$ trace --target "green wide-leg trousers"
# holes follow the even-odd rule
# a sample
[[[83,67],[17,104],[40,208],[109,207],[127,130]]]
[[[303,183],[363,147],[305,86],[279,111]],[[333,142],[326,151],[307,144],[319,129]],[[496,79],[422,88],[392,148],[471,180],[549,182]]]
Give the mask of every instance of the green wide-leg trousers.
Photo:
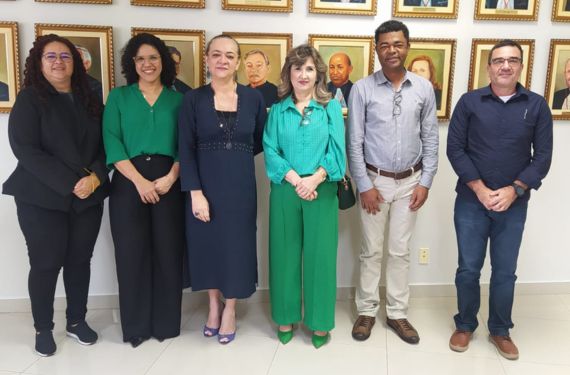
[[[273,320],[279,325],[289,325],[302,320],[310,330],[329,331],[334,328],[334,319],[336,295],[336,264],[338,240],[338,199],[336,195],[337,184],[333,182],[324,182],[317,188],[318,198],[312,201],[307,201],[298,197],[293,186],[287,183],[271,185],[270,202],[269,253],[269,270],[270,294]],[[304,291],[304,315],[302,311],[302,291]]]

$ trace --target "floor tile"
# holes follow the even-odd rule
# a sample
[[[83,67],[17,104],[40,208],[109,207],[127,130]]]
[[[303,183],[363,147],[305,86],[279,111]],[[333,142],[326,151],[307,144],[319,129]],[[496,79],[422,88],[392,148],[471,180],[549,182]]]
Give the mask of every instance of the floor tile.
[[[425,374],[444,375],[504,375],[505,373],[499,360],[491,358],[466,356],[465,353],[451,353],[446,354],[440,353],[430,353],[418,351],[396,351],[388,350],[388,375],[395,375]]]
[[[515,361],[503,361],[503,367],[505,371],[506,375],[535,375],[539,374],[546,375],[566,375],[570,374],[570,366],[556,365],[541,364],[525,362],[522,362],[519,360]]]
[[[420,342],[416,345],[409,344],[400,339],[394,331],[390,328],[387,333],[387,346],[394,350],[404,350],[450,354],[449,339],[455,328],[453,317],[456,308],[436,308],[418,307],[416,308],[410,308],[408,312],[408,318],[410,322],[416,329],[420,336]],[[468,356],[497,358],[494,348],[487,342],[486,329],[476,331],[471,341],[468,351]],[[385,321],[381,323],[385,326]]]
[[[91,346],[84,346],[77,343],[74,339],[67,337],[62,342],[58,343],[58,350],[55,356],[45,358],[41,358],[28,369],[25,373],[44,375],[92,375],[104,374],[109,375],[143,375],[153,363],[173,340],[166,340],[161,343],[154,339],[149,340],[134,350],[129,344],[123,343],[120,325],[114,322],[112,310],[93,310],[89,312],[88,317],[89,324],[100,335],[97,343]]]
[[[1,329],[0,340],[0,370],[19,372],[24,371],[40,358],[35,352],[34,348],[35,342],[34,338],[35,332],[31,313],[4,313],[0,315],[0,325]],[[65,336],[64,330],[66,321],[64,312],[54,312],[54,319],[55,326],[53,331],[56,344],[64,340]]]
[[[185,331],[182,335],[173,341],[145,375],[166,375],[191,374],[210,375],[231,374],[266,375],[273,359],[278,344],[277,340],[265,337],[245,335],[238,333],[234,342],[226,345],[219,344],[215,338],[206,338],[198,331]]]
[[[329,375],[366,374],[383,375],[387,374],[386,359],[386,349],[372,346],[357,346],[340,343],[336,338],[336,334],[332,335],[331,341],[317,350],[312,346],[310,332],[305,332],[301,335],[297,335],[286,345],[280,345],[268,375],[302,375],[325,374]]]

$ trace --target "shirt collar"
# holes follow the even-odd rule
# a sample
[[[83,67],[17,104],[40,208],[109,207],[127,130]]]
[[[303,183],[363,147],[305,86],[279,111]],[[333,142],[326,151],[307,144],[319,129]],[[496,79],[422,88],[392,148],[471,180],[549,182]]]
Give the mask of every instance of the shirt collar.
[[[528,90],[518,82],[517,83],[515,89],[515,93],[511,98],[511,100],[520,97],[528,97],[529,95],[529,90]],[[491,85],[490,84],[480,89],[480,93],[481,97],[491,97],[499,99],[497,95],[495,95],[491,89]]]
[[[391,84],[391,82],[387,79],[382,70],[379,70],[374,73],[374,79],[376,84],[379,85],[383,85],[387,83]],[[402,86],[407,82],[409,82],[409,84],[413,84],[413,76],[409,74],[409,73],[406,69],[405,73],[404,78],[402,82]]]

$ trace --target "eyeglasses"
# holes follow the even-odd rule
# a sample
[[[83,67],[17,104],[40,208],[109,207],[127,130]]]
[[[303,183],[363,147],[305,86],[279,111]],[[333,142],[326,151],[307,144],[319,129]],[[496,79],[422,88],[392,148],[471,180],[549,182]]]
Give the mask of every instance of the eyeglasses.
[[[302,118],[300,124],[300,126],[306,126],[310,124],[310,117],[313,111],[313,108],[304,107],[303,112]]]
[[[497,67],[503,66],[505,62],[507,62],[509,66],[514,67],[512,66],[517,66],[522,63],[522,59],[518,57],[510,57],[508,58],[495,58],[491,60],[491,64]]]
[[[141,65],[146,62],[151,64],[155,64],[159,62],[161,59],[160,55],[151,55],[147,57],[141,56],[137,56],[133,57],[134,62],[138,65]]]
[[[401,92],[396,92],[393,99],[393,116],[395,117],[401,114],[401,108],[402,96]]]
[[[66,52],[57,53],[53,52],[47,52],[42,55],[42,56],[47,62],[52,63],[56,62],[58,58],[63,62],[66,63],[70,63],[74,60],[71,54]]]

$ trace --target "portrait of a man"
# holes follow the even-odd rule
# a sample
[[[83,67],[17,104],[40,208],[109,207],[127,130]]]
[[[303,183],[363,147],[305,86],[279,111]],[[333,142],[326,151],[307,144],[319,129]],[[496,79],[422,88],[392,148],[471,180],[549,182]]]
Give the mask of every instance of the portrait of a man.
[[[327,89],[330,91],[334,98],[338,100],[343,108],[346,108],[348,100],[353,83],[350,79],[350,74],[352,73],[353,69],[352,63],[350,58],[345,52],[339,52],[332,54],[329,60],[329,77],[330,81],[327,85]]]
[[[268,81],[268,76],[271,70],[270,60],[266,53],[260,49],[253,49],[244,54],[244,62],[245,72],[248,82],[248,86],[260,90],[268,108],[278,100],[277,89],[276,85]]]
[[[448,0],[404,0],[404,6],[428,7],[447,7],[448,5]]]
[[[564,69],[562,72],[566,86],[566,87],[554,92],[553,102],[552,105],[552,109],[559,110],[570,110],[570,58],[568,58],[564,65]]]
[[[428,80],[433,86],[436,99],[436,105],[438,110],[441,109],[442,99],[442,92],[441,85],[437,81],[437,77],[435,65],[432,59],[427,55],[419,55],[414,58],[407,66],[407,70],[412,72]]]
[[[0,101],[9,101],[9,88],[7,84],[1,81],[0,82]]]
[[[90,74],[89,73],[93,64],[92,56],[88,49],[84,47],[79,45],[75,45],[75,47],[79,53],[82,59],[84,67],[87,73],[87,78],[90,89],[94,93],[99,97],[102,102],[103,100],[103,90],[101,82]]]
[[[176,47],[168,45],[167,47],[175,63],[175,70],[176,76],[174,81],[171,87],[174,90],[183,94],[192,89],[192,88],[177,77],[180,75],[180,67],[182,60],[182,55],[180,51]]]
[[[485,0],[485,8],[490,9],[508,9],[523,10],[527,10],[529,5],[529,0]]]

